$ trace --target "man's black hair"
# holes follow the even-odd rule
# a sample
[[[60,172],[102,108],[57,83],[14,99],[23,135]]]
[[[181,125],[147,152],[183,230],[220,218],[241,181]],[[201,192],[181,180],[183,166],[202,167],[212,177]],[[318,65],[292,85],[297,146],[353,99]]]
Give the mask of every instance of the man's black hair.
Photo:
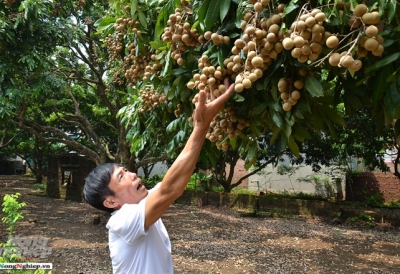
[[[90,174],[85,178],[85,182],[83,192],[86,202],[95,208],[112,213],[115,210],[111,208],[105,207],[103,203],[107,196],[114,196],[115,192],[110,189],[109,186],[110,181],[115,168],[120,166],[115,163],[107,163],[99,166],[92,170]]]

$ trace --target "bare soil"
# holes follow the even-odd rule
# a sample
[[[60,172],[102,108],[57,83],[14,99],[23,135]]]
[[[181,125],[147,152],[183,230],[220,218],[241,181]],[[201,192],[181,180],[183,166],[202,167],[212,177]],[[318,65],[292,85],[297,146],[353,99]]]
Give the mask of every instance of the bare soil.
[[[244,218],[236,211],[228,208],[202,207],[174,204],[162,218],[169,233],[173,249],[175,273],[304,273],[400,273],[400,230],[387,224],[377,224],[374,228],[370,228],[361,223],[335,224],[329,220],[296,217],[284,218]],[[17,234],[24,237],[49,238],[48,246],[52,249],[50,254],[42,258],[27,258],[33,261],[53,264],[53,273],[111,273],[109,254],[107,244],[107,232],[105,225],[109,217],[85,204],[40,196],[40,191],[32,191],[32,182],[28,181],[11,180],[3,182],[2,194],[20,192],[26,205],[23,210],[25,218],[17,228]],[[7,234],[4,224],[1,231],[2,240],[6,240]]]

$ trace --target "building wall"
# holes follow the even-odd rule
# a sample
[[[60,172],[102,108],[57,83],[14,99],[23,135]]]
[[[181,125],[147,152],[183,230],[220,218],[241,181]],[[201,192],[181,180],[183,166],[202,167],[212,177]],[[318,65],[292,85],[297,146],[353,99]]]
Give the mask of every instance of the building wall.
[[[392,162],[387,162],[388,167],[389,165],[390,171],[388,172],[365,172],[351,176],[348,180],[347,188],[348,196],[348,201],[364,201],[368,199],[372,199],[375,197],[382,196],[383,200],[388,203],[392,201],[400,202],[400,179],[394,175],[394,167]]]

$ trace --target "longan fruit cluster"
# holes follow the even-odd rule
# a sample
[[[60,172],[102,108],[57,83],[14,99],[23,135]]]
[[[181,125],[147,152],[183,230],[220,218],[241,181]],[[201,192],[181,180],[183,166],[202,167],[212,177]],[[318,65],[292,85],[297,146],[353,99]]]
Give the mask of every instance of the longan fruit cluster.
[[[249,89],[255,81],[263,76],[263,72],[266,71],[273,61],[283,49],[281,41],[283,37],[283,33],[280,28],[282,19],[280,14],[275,14],[267,19],[264,18],[260,20],[252,13],[246,13],[241,24],[243,32],[240,38],[235,41],[231,50],[232,55],[223,62],[228,71],[228,74],[233,74],[235,82],[235,92],[241,92],[245,89]],[[241,59],[243,55],[245,59]]]
[[[297,80],[290,78],[281,78],[278,82],[278,89],[281,93],[281,98],[283,102],[282,106],[283,110],[287,112],[291,110],[292,106],[296,105],[298,99],[299,100],[301,96],[300,90],[301,91],[304,87],[304,82],[301,80]]]
[[[177,104],[177,109],[174,110],[174,114],[176,118],[179,118],[181,116],[182,112],[182,108],[183,108],[182,104]]]
[[[204,90],[206,93],[208,98],[215,97],[219,96],[227,90],[224,84],[224,80],[227,74],[226,70],[218,66],[216,67],[211,64],[207,55],[203,55],[198,61],[198,66],[201,70],[200,73],[194,74],[193,79],[194,81],[187,83],[187,88],[192,89],[196,88],[199,90]],[[198,94],[196,94],[192,101],[194,105],[198,99]]]
[[[330,55],[329,60],[329,64],[332,66],[336,66],[348,68],[355,72],[361,69],[362,65],[362,61],[358,59],[353,59],[352,54],[347,51],[344,51],[340,53],[336,52]]]
[[[136,46],[133,42],[129,44],[128,49],[129,52],[127,56],[124,57],[124,63],[123,68],[125,72],[124,76],[129,83],[135,83],[141,80],[146,81],[150,79],[152,71],[156,71],[159,69],[160,65],[156,63],[150,66],[151,58],[145,55],[139,55],[141,56],[136,55]],[[150,67],[150,69],[147,68]]]
[[[325,29],[323,25],[326,18],[325,14],[320,9],[314,9],[309,12],[305,11],[294,21],[282,42],[284,49],[291,51],[291,56],[296,59],[301,63],[307,62],[308,60],[313,61],[317,60],[323,49],[323,45],[326,44],[329,48],[333,48],[337,46],[339,41],[336,36],[331,36],[331,33],[325,31]]]
[[[348,68],[356,72],[362,68],[362,61],[360,59],[366,56],[370,51],[375,56],[381,56],[384,50],[383,44],[384,40],[383,37],[378,35],[379,31],[378,25],[380,22],[380,17],[378,12],[368,12],[368,8],[365,4],[360,4],[355,7],[352,17],[349,20],[349,26],[352,28],[360,28],[361,36],[354,41],[357,43],[357,48],[351,46],[352,52],[345,51],[341,53],[336,52],[330,55],[329,60],[329,64],[333,66],[338,66]],[[354,59],[353,54],[357,52],[358,59]]]
[[[371,12],[368,11],[368,7],[364,4],[357,4],[354,9],[353,14],[350,18],[348,23],[350,27],[354,29],[358,28],[364,24],[369,25],[374,25],[379,23],[380,19],[379,12],[375,11]]]
[[[213,33],[210,31],[206,31],[202,37],[199,37],[199,40],[200,44],[203,40],[202,38],[206,39],[204,40],[212,41],[215,45],[224,44],[228,44],[230,43],[230,39],[228,36],[224,36],[217,33]]]
[[[86,5],[86,1],[84,0],[79,0],[75,8],[75,11],[78,11],[83,10]]]
[[[176,60],[178,65],[182,66],[185,63],[182,57],[182,53],[186,50],[188,46],[198,46],[202,44],[199,41],[199,35],[196,29],[191,29],[191,25],[187,22],[183,22],[183,15],[180,9],[176,7],[175,13],[170,15],[167,22],[168,26],[165,28],[163,33],[161,37],[164,42],[172,42],[171,48],[172,50],[171,57]]]
[[[384,40],[383,37],[378,35],[379,31],[379,23],[381,23],[380,16],[378,11],[368,12],[368,7],[363,4],[358,4],[353,11],[353,15],[350,19],[349,24],[352,28],[363,27],[360,29],[364,30],[364,35],[359,38],[358,45],[358,49],[357,53],[360,58],[364,57],[370,52],[375,56],[381,56],[384,50],[383,44]]]
[[[122,33],[118,33],[115,35],[111,34],[106,37],[105,41],[107,48],[109,56],[110,63],[120,58],[122,50],[124,49],[124,46],[122,42],[123,40],[123,35]]]
[[[211,142],[215,142],[218,149],[225,151],[229,149],[229,142],[225,141],[226,137],[230,139],[234,139],[242,133],[245,128],[250,126],[250,121],[238,117],[236,112],[232,106],[229,105],[225,107],[223,114],[217,114],[213,121],[212,121],[210,125],[210,129],[206,136]]]
[[[140,113],[144,113],[152,110],[158,106],[160,105],[158,104],[165,103],[167,100],[167,96],[154,90],[152,86],[150,88],[149,86],[139,91],[141,97],[144,105],[139,111]]]
[[[153,54],[152,54],[150,58],[151,60],[145,67],[145,72],[143,77],[143,81],[147,81],[150,79],[151,75],[157,75],[162,66],[161,62],[160,61],[161,59],[156,56],[159,56],[161,52],[161,56],[165,55],[167,53],[164,51],[155,50],[157,51]]]
[[[125,17],[127,16],[123,16],[119,18],[118,18],[115,23],[114,26],[117,32],[119,32],[125,34],[129,32],[132,32],[138,35],[139,36],[141,36],[141,31],[136,28],[140,26],[140,22],[136,20],[135,22],[130,18]],[[128,11],[130,9],[128,5],[125,9]]]
[[[5,5],[12,6],[15,2],[17,0],[3,0],[3,2]]]
[[[253,3],[253,8],[255,12],[260,13],[269,5],[270,1],[271,0],[251,0],[249,1],[252,5]]]

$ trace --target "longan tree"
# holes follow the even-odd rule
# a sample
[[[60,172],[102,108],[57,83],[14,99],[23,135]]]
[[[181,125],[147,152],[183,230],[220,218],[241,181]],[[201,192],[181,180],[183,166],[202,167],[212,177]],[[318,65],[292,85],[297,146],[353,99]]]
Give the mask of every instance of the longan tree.
[[[239,1],[232,0],[214,1],[210,0],[200,1],[171,0],[167,1],[109,1],[110,7],[109,13],[95,23],[104,36],[104,41],[112,60],[110,74],[114,84],[110,86],[109,92],[118,92],[120,87],[128,86],[129,95],[138,102],[122,108],[119,114],[129,123],[154,117],[163,123],[171,123],[166,132],[180,129],[168,146],[169,152],[173,155],[184,140],[199,90],[205,90],[210,100],[224,92],[223,79],[228,78],[235,83],[235,93],[212,123],[207,138],[222,153],[231,150],[238,151],[249,167],[256,162],[258,150],[257,138],[271,133],[270,144],[278,142],[282,152],[288,147],[295,156],[299,156],[299,142],[328,130],[335,136],[334,124],[344,126],[344,120],[335,108],[342,103],[348,116],[365,106],[369,107],[380,128],[395,124],[400,113],[400,94],[397,75],[400,53],[398,49],[398,4],[394,1],[285,1],[261,0]],[[140,136],[132,134],[132,150],[137,151]],[[204,154],[211,165],[215,159],[210,151]],[[175,121],[168,120],[173,113]]]

